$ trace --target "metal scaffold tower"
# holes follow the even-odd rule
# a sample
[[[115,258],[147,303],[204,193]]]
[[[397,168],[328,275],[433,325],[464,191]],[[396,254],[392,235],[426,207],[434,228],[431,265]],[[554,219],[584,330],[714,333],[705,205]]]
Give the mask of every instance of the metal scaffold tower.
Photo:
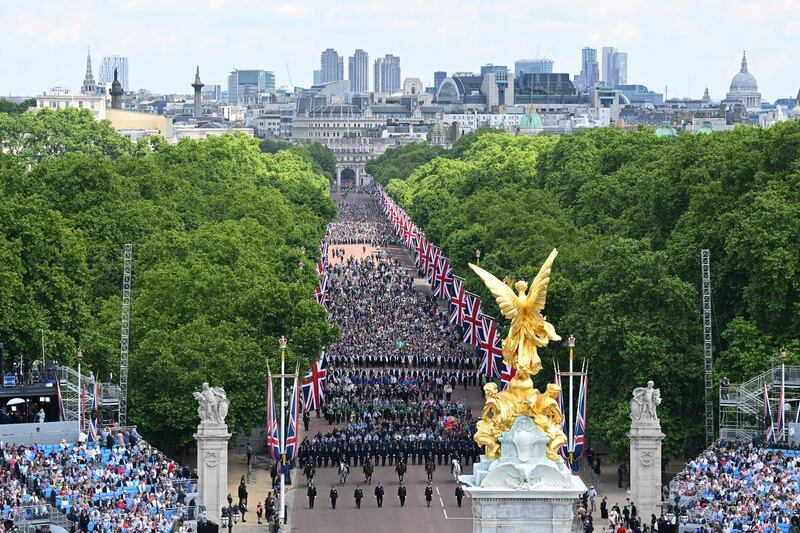
[[[129,338],[130,314],[131,275],[132,267],[132,244],[124,244],[124,258],[122,288],[121,338],[120,355],[119,400],[119,426],[127,426],[128,370]]]
[[[713,384],[713,357],[712,334],[712,312],[711,289],[710,258],[710,250],[702,249],[701,255],[702,295],[703,327],[704,369],[705,417],[706,446],[710,446],[714,440],[714,407]]]

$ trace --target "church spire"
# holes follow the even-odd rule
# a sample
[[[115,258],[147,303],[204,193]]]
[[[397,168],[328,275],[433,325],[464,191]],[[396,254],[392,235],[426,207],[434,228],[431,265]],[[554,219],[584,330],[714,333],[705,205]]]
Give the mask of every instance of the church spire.
[[[749,72],[748,71],[746,55],[746,51],[743,51],[743,55],[741,63],[741,67],[740,72],[745,73]]]
[[[90,49],[87,48],[86,71],[81,93],[84,94],[90,95],[95,93],[96,87],[95,81],[93,76]]]

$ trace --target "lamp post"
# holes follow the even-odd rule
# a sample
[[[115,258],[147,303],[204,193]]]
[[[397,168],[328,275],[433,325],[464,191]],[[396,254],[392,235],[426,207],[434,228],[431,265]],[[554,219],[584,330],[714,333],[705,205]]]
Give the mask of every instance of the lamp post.
[[[575,344],[575,338],[573,334],[568,338],[569,354],[569,386],[570,390],[569,399],[569,422],[568,431],[569,435],[568,439],[568,449],[570,456],[570,462],[572,464],[574,448],[574,438],[573,431],[574,433],[573,414],[573,352]]]
[[[480,249],[476,249],[475,254],[476,260],[476,264],[479,265],[480,263],[481,251]]]
[[[220,524],[223,528],[227,527],[229,532],[230,533],[233,527],[241,518],[240,510],[238,505],[234,506],[232,496],[228,493],[227,499],[228,503],[228,507],[223,507],[221,511]]]
[[[779,406],[780,412],[780,420],[782,420],[782,427],[784,428],[781,435],[781,442],[786,442],[788,431],[785,430],[786,426],[784,405],[785,401],[784,395],[785,387],[785,360],[787,356],[787,350],[785,346],[780,348],[781,370],[781,405]]]
[[[284,406],[285,380],[285,352],[287,345],[287,339],[282,335],[278,341],[281,352],[281,399],[280,404],[281,408],[280,447],[281,452],[280,469],[280,485],[281,489],[280,500],[280,516],[284,518],[285,524],[285,476],[284,472],[285,462],[285,410]]]
[[[77,364],[78,378],[77,377],[78,393],[79,429],[81,433],[83,430],[83,401],[82,386],[81,382],[82,378],[81,369],[81,363],[83,355],[80,345],[76,351],[75,356],[77,360]]]

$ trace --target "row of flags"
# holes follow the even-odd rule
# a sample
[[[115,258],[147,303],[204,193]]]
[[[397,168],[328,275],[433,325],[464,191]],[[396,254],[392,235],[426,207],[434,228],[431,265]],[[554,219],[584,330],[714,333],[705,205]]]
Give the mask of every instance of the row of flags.
[[[480,296],[465,290],[464,279],[454,274],[450,262],[441,249],[426,238],[423,230],[417,227],[407,213],[390,198],[379,185],[375,190],[376,199],[399,237],[412,256],[419,271],[426,276],[436,297],[448,301],[450,323],[463,329],[462,341],[474,347],[482,357],[479,370],[491,379],[499,379],[503,388],[507,388],[515,373],[514,369],[503,362],[501,338],[494,318],[482,313]]]
[[[559,452],[566,464],[568,468],[573,468],[577,470],[577,461],[583,454],[586,442],[587,400],[588,402],[588,367],[584,362],[580,378],[577,409],[572,443],[568,442],[563,445]],[[554,361],[554,383],[559,386],[558,406],[561,412],[565,414],[565,407],[563,399],[563,389],[560,370]],[[569,435],[568,419],[565,415],[562,421],[562,430],[565,435]]]
[[[290,464],[297,456],[299,449],[299,392],[297,371],[295,372],[294,383],[289,396],[289,418],[286,432],[285,449],[281,450],[279,427],[280,422],[276,415],[271,373],[268,374],[267,395],[267,444],[270,455],[273,459],[281,461],[281,469],[288,470]]]

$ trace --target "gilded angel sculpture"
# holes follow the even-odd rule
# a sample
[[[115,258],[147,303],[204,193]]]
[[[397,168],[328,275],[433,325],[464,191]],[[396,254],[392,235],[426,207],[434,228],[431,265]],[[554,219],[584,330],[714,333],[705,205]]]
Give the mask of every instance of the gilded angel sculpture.
[[[502,344],[504,362],[516,368],[519,378],[524,379],[539,372],[543,368],[536,348],[547,346],[550,340],[557,341],[562,339],[552,326],[541,313],[545,305],[552,265],[558,251],[554,248],[542,266],[534,280],[529,294],[527,281],[519,280],[512,287],[510,281],[505,283],[488,272],[473,264],[468,264],[483,281],[494,297],[504,317],[512,321],[508,335]],[[519,293],[515,294],[513,288]]]

